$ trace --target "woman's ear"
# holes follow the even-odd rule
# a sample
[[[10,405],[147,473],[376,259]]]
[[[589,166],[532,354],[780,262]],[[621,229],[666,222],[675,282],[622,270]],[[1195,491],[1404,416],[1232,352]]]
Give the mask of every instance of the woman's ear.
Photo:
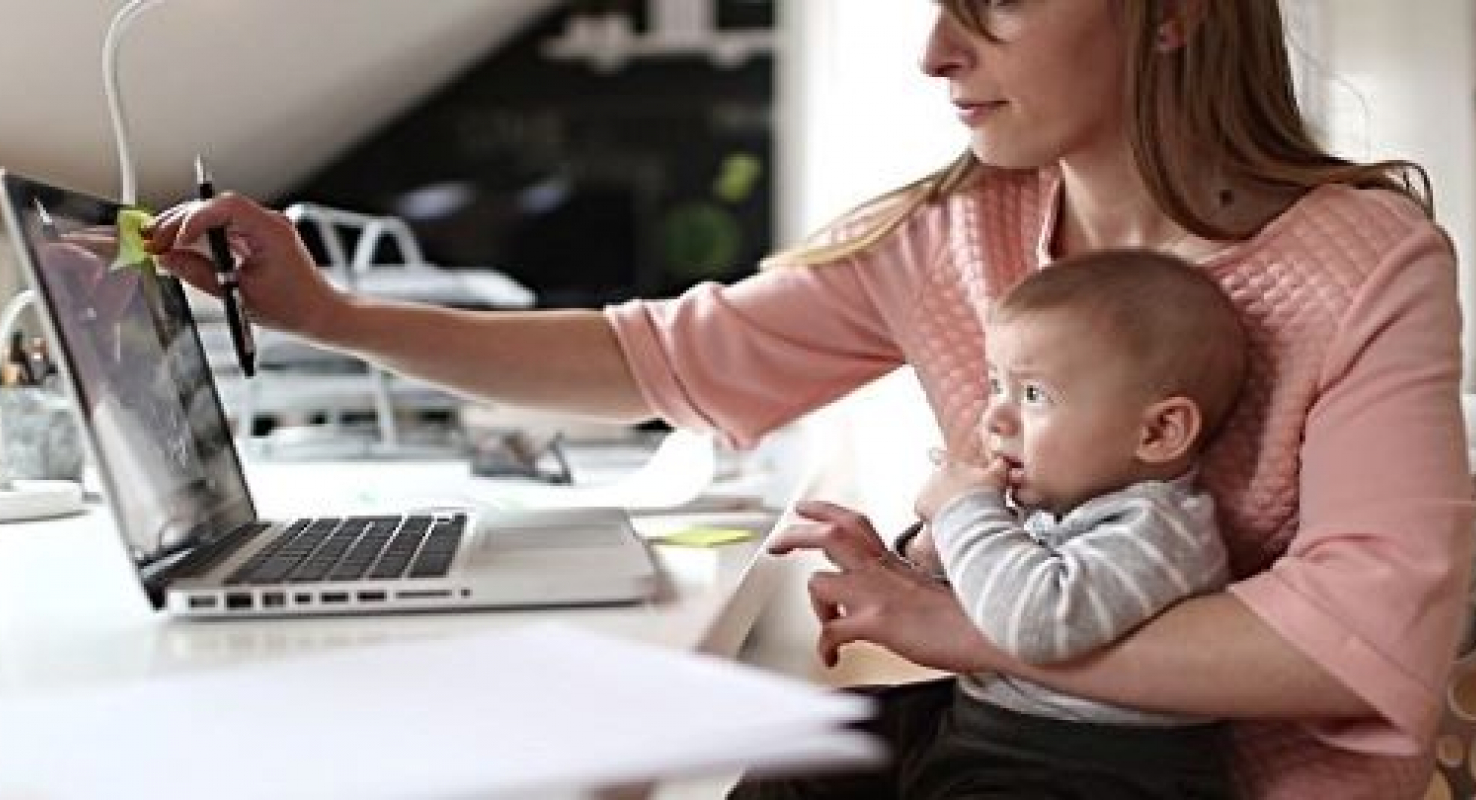
[[[1183,395],[1175,395],[1152,404],[1144,412],[1137,455],[1140,460],[1152,464],[1161,464],[1171,462],[1187,455],[1191,452],[1200,434],[1203,425],[1202,416],[1196,403]]]
[[[1158,24],[1154,48],[1161,53],[1168,53],[1183,49],[1193,32],[1203,19],[1206,10],[1203,0],[1167,0],[1164,4],[1164,13]]]

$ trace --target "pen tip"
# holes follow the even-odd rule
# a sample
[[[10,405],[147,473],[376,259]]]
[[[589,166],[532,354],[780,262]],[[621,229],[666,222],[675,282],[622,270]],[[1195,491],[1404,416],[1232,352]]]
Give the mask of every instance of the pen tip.
[[[207,170],[202,156],[197,154],[194,161],[196,181],[202,183],[208,181],[210,177]]]

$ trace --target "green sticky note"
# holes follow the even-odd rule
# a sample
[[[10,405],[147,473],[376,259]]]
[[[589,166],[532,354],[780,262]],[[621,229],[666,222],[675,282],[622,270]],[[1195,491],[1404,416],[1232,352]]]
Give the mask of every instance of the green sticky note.
[[[739,528],[700,527],[700,525],[652,539],[658,544],[692,547],[713,547],[747,541],[753,538],[755,534],[750,530]]]
[[[114,271],[127,268],[135,268],[141,271],[156,272],[157,268],[154,258],[146,249],[141,230],[153,221],[153,216],[145,210],[137,208],[125,208],[119,211],[117,219],[118,249],[111,267]]]

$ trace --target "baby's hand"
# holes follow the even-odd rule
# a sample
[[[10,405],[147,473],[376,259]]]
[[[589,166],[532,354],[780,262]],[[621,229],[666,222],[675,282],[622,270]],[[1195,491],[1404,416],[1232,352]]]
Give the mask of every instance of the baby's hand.
[[[923,488],[915,504],[916,513],[925,520],[931,521],[936,513],[959,496],[981,490],[1004,491],[1008,484],[1010,465],[1001,458],[993,457],[985,467],[952,460],[944,454],[938,466]]]

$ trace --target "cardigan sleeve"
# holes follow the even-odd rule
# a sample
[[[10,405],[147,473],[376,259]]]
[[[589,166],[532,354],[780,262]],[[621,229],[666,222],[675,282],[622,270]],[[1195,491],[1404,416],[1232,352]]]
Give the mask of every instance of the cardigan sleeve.
[[[1270,568],[1233,586],[1231,590],[1267,624],[1377,710],[1381,720],[1316,724],[1313,734],[1340,748],[1399,755],[1418,753],[1433,734],[1442,706],[1446,675],[1465,611],[1473,552],[1472,495],[1459,395],[1461,367],[1455,261],[1437,230],[1426,224],[1388,253],[1355,294],[1323,363],[1319,394],[1308,413],[1301,451],[1300,526],[1286,553]]]
[[[729,446],[750,447],[769,431],[827,403],[902,365],[908,359],[904,342],[912,334],[913,299],[923,281],[918,276],[941,262],[948,223],[938,214],[920,214],[876,245],[841,261],[814,266],[778,266],[730,285],[703,283],[668,301],[636,300],[604,309],[644,397],[661,417],[675,425],[717,433]]]

